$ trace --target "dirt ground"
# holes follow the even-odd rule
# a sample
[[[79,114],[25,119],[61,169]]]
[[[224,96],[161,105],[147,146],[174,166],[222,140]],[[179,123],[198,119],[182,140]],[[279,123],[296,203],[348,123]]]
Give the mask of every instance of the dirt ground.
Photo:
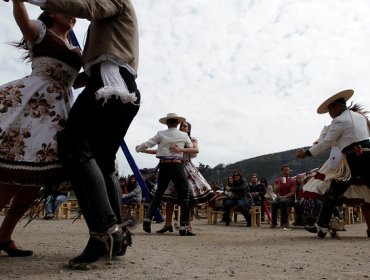
[[[34,256],[27,258],[12,258],[0,253],[0,279],[41,279],[57,280],[66,279],[192,279],[200,280],[209,279],[370,279],[370,238],[365,237],[366,224],[348,225],[346,232],[339,232],[338,238],[334,239],[328,236],[324,239],[320,239],[301,228],[293,228],[288,231],[279,228],[271,229],[265,223],[259,228],[247,228],[241,223],[233,223],[227,227],[222,224],[208,225],[206,219],[194,220],[193,227],[197,235],[193,237],[182,237],[175,233],[160,235],[155,233],[149,234],[142,231],[142,223],[133,229],[134,243],[125,256],[112,261],[108,259],[100,260],[89,271],[77,271],[66,268],[67,261],[81,252],[88,238],[86,226],[84,220],[78,220],[74,223],[70,220],[49,220],[37,219],[23,229],[24,221],[18,226],[13,238],[25,248],[34,250]],[[152,224],[152,231],[160,229],[163,224]],[[0,216],[1,222],[4,216]]]

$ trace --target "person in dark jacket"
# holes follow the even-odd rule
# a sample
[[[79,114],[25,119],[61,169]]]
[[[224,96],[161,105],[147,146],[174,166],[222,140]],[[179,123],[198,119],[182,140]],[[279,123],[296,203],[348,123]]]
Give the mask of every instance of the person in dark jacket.
[[[241,212],[245,219],[248,220],[248,215],[251,204],[250,200],[248,199],[250,195],[249,191],[249,187],[247,181],[241,176],[240,172],[233,172],[233,185],[225,187],[225,194],[230,191],[230,195],[225,199],[223,203],[224,211],[224,215],[226,226],[230,225],[230,212],[232,207],[237,206],[239,212]]]
[[[122,204],[128,206],[136,203],[140,203],[142,199],[142,192],[140,187],[137,182],[136,177],[133,175],[131,175],[126,185],[126,189],[125,193],[122,194]]]
[[[266,190],[263,184],[260,183],[256,174],[252,174],[251,177],[251,179],[248,185],[251,198],[252,200],[253,198],[253,204],[256,206],[260,206],[262,210],[263,205],[262,205],[264,197],[266,194]],[[252,215],[248,214],[247,225],[248,227],[251,226],[251,216]]]

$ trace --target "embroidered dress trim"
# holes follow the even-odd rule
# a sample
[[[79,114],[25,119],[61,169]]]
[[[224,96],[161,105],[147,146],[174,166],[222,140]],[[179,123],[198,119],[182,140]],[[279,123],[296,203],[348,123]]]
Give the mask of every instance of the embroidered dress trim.
[[[78,73],[76,69],[69,65],[61,61],[61,60],[50,57],[43,56],[41,57],[37,57],[33,58],[32,68],[32,75],[40,77],[45,80],[58,83],[62,83],[63,86],[67,87],[71,87]]]
[[[17,162],[0,159],[0,183],[3,184],[16,185],[41,187],[47,185],[52,185],[57,183],[61,181],[63,177],[63,171],[62,166],[59,161],[47,162],[40,162],[36,163],[32,162]]]

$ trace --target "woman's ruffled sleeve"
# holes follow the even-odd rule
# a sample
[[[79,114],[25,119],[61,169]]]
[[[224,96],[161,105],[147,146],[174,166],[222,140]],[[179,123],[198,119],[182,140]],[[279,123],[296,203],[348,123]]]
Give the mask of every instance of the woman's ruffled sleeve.
[[[46,29],[47,29],[43,22],[39,20],[32,20],[32,22],[36,24],[38,28],[38,35],[34,42],[30,42],[33,44],[39,44],[44,38],[46,33]]]

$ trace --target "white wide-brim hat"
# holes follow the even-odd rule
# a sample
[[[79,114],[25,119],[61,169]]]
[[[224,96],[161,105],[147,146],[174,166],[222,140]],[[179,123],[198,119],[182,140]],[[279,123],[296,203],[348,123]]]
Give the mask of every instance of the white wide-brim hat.
[[[354,93],[355,92],[351,89],[349,89],[337,93],[332,96],[326,100],[318,107],[317,112],[319,114],[323,114],[328,112],[329,111],[328,106],[335,101],[341,98],[342,98],[346,101],[350,99]]]
[[[179,116],[175,113],[168,113],[167,116],[160,119],[159,120],[160,123],[165,124],[166,124],[167,120],[170,119],[177,119],[179,123],[184,122],[187,120],[183,117]]]

